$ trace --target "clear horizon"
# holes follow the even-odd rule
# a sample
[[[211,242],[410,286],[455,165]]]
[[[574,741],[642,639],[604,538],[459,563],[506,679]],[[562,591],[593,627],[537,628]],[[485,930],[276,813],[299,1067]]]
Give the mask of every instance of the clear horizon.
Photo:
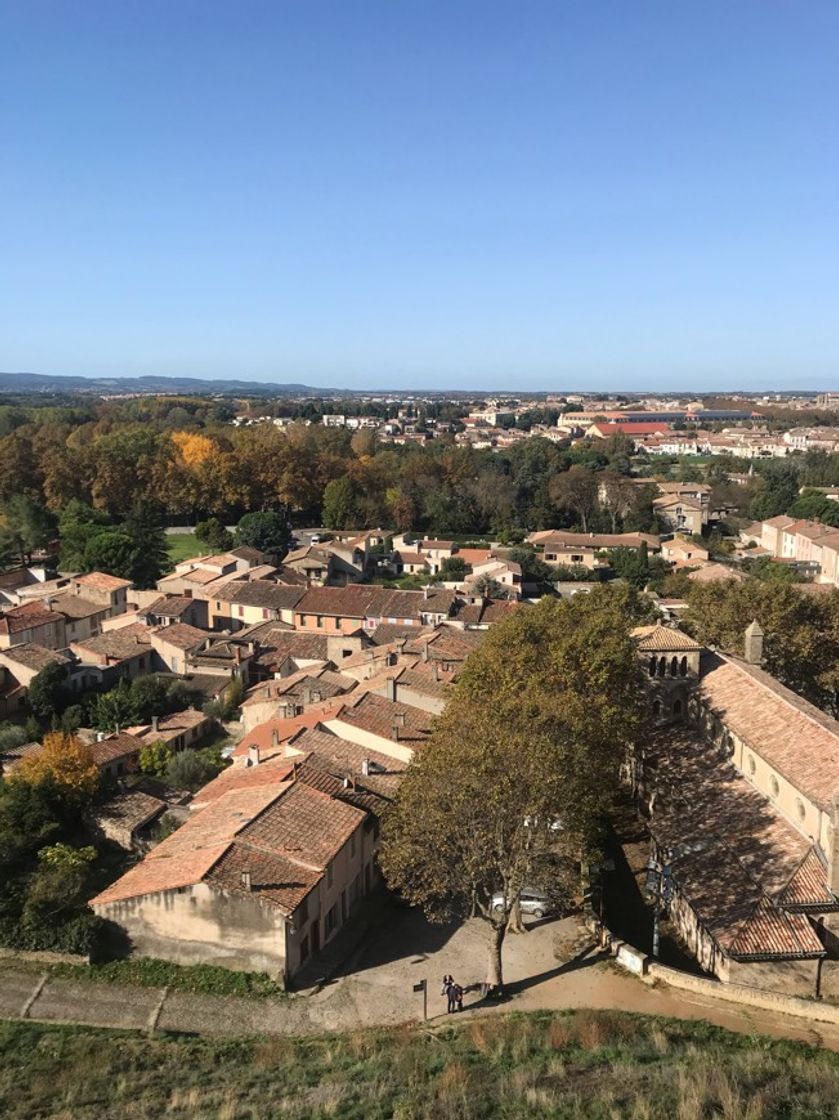
[[[94,0],[80,8],[40,3],[5,6],[0,229],[0,368],[56,376],[162,376],[302,383],[317,388],[484,392],[703,392],[823,390],[839,384],[839,152],[833,111],[839,99],[839,7],[819,0],[803,7],[712,1],[698,9],[668,4],[497,2],[296,5],[288,3],[110,5]]]

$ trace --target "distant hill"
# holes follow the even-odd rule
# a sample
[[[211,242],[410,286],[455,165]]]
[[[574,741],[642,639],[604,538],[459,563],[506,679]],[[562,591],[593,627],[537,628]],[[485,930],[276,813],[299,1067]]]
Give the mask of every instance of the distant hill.
[[[18,373],[0,372],[0,393],[42,392],[47,393],[84,393],[96,395],[122,393],[245,396],[309,395],[314,396],[336,394],[338,390],[312,387],[295,383],[279,384],[233,379],[213,380],[200,378],[152,376],[110,378],[73,376],[53,376],[22,372]],[[342,395],[353,395],[349,392]]]

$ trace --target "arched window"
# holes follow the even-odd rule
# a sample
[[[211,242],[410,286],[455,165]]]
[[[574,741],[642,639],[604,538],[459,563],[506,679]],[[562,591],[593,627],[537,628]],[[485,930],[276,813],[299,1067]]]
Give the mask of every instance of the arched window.
[[[796,807],[799,820],[803,822],[806,816],[806,809],[804,804],[799,797],[796,801]]]
[[[684,655],[681,660],[680,667],[680,672],[682,677],[686,677],[688,672],[688,660],[686,655]]]
[[[653,715],[657,717],[660,716],[662,707],[660,700],[656,699],[652,705],[652,711]]]
[[[662,655],[659,660],[659,675],[662,677],[666,677],[667,665],[666,657]]]
[[[773,797],[777,797],[779,793],[779,783],[775,775],[772,775],[770,781],[770,786]]]
[[[649,665],[649,673],[650,677],[655,677],[657,669],[657,658],[653,655],[650,660]]]
[[[672,712],[674,716],[681,716],[683,708],[682,702],[680,699],[676,699],[673,704]]]
[[[754,757],[750,755],[748,760],[748,764],[749,770],[750,775],[754,775],[756,771],[756,763]]]
[[[675,654],[671,659],[670,668],[670,675],[674,677],[678,676],[679,668],[679,663],[678,658]]]

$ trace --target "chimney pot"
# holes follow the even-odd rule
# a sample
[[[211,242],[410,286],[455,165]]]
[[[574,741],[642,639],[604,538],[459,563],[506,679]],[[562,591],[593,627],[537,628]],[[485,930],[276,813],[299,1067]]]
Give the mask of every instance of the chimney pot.
[[[273,730],[272,728],[271,741],[273,747],[279,746],[279,738],[278,731],[275,727]]]
[[[362,776],[369,776],[370,772],[370,761],[367,757],[362,760]]]
[[[244,871],[241,875],[242,884],[246,891],[251,892],[252,890],[252,877],[250,871]]]

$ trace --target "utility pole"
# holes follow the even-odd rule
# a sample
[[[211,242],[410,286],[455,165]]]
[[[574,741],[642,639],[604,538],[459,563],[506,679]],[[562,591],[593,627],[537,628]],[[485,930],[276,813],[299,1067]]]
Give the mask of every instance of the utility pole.
[[[648,895],[652,895],[653,903],[652,958],[658,960],[660,951],[660,933],[661,915],[666,910],[670,900],[672,890],[671,869],[666,859],[659,859],[651,856],[647,864],[647,871],[646,890]]]

